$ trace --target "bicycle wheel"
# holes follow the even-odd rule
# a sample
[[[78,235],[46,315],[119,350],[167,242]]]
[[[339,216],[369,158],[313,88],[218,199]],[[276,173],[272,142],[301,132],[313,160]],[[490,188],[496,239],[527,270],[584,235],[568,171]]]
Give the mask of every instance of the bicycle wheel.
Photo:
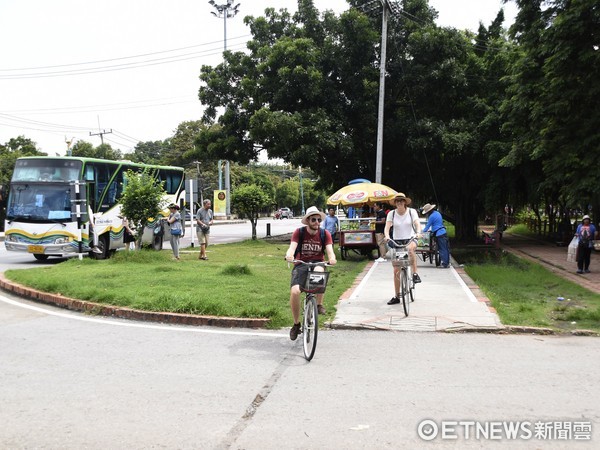
[[[409,293],[410,298],[410,302],[414,302],[415,300],[415,284],[413,279],[408,279]]]
[[[409,290],[407,270],[404,267],[401,271],[401,293],[403,309],[405,313],[405,317],[409,315],[410,302],[409,295]]]
[[[315,294],[307,294],[305,302],[303,321],[303,347],[305,359],[309,362],[313,357],[316,349],[318,330],[318,314]]]
[[[433,236],[431,237],[430,252],[429,256],[430,260],[430,264],[432,264],[435,259],[436,265],[437,266],[439,266],[439,255],[437,239]]]

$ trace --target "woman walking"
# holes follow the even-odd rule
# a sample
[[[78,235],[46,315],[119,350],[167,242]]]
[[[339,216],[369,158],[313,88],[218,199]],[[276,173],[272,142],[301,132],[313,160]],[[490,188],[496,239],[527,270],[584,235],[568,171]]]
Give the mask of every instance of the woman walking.
[[[596,234],[596,228],[591,222],[589,215],[584,215],[582,219],[582,223],[578,225],[576,235],[579,241],[577,255],[577,274],[590,273],[589,267],[590,263],[591,253],[593,246],[593,240]]]

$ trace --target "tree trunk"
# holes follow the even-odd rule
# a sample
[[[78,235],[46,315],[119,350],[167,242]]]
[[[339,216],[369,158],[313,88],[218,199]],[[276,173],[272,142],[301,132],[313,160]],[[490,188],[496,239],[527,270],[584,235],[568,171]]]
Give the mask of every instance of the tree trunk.
[[[257,223],[258,217],[254,217],[250,219],[252,226],[252,240],[257,240]]]
[[[458,210],[455,216],[455,238],[457,241],[464,242],[472,241],[477,239],[478,226],[478,214],[475,210],[474,203],[471,198],[463,197],[458,206]]]

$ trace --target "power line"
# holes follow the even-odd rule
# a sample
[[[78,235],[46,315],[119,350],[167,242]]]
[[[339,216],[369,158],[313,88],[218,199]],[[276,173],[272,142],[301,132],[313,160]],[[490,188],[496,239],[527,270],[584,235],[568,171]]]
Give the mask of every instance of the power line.
[[[100,60],[56,65],[32,67],[0,69],[0,72],[33,70],[40,70],[74,66],[95,64],[132,59],[161,54],[175,52],[210,45],[220,44],[222,41],[211,41],[211,42],[193,45],[171,49],[128,56],[112,58]],[[244,39],[251,35],[242,35],[231,38],[229,40]]]
[[[84,75],[104,72],[108,72],[140,68],[151,66],[190,60],[220,54],[222,53],[220,49],[211,49],[211,53],[197,52],[154,59],[150,60],[140,61],[90,68],[43,72],[18,73],[16,74],[0,75],[0,79],[17,79],[44,78],[65,76]],[[237,49],[245,47],[245,43],[233,46]]]

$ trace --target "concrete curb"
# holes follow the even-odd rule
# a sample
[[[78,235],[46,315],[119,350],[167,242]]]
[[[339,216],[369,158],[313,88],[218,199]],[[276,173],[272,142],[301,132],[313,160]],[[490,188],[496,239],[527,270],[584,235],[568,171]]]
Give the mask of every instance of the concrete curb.
[[[229,328],[237,327],[242,328],[265,328],[270,319],[250,318],[239,318],[193,315],[176,313],[143,311],[134,309],[114,306],[74,299],[58,294],[47,293],[11,282],[5,278],[3,274],[0,274],[0,288],[19,296],[43,303],[75,311],[96,315],[108,316],[132,320],[196,326],[202,325]]]

